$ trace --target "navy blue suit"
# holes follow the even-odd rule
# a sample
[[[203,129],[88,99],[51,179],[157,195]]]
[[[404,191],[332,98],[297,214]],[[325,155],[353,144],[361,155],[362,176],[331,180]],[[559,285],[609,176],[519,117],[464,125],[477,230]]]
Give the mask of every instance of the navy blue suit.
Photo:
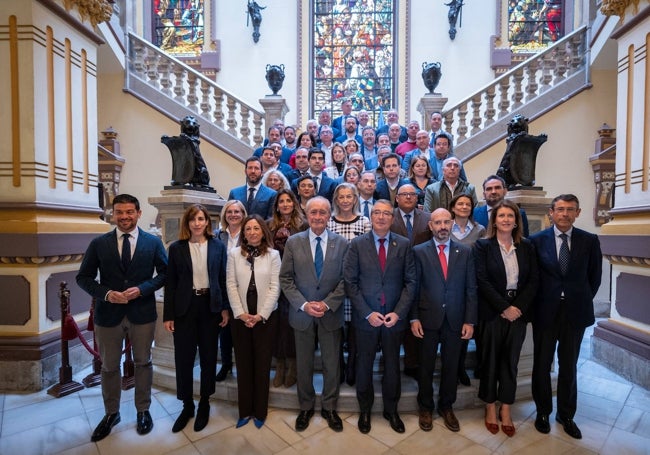
[[[169,246],[169,264],[164,299],[163,321],[174,321],[174,337],[177,395],[178,400],[191,400],[193,393],[193,370],[197,347],[199,351],[201,376],[200,387],[200,396],[205,397],[212,395],[215,390],[215,371],[217,359],[217,348],[219,331],[222,318],[221,311],[229,309],[225,282],[226,278],[226,248],[222,242],[216,238],[210,238],[207,245],[207,263],[210,291],[208,296],[193,296],[193,270],[189,244],[188,240],[178,240]]]
[[[558,260],[554,228],[552,227],[532,235],[531,240],[536,246],[539,267],[540,285],[536,302],[533,323],[534,357],[532,380],[532,390],[538,414],[550,414],[552,410],[552,393],[550,373],[556,346],[559,370],[557,390],[557,415],[564,419],[573,419],[577,406],[576,365],[585,328],[594,323],[593,299],[600,285],[602,272],[602,256],[598,236],[573,227],[570,238],[570,259],[566,275],[562,275]]]
[[[407,325],[407,319],[415,294],[416,287],[415,268],[412,251],[408,239],[390,232],[386,237],[388,241],[385,270],[381,271],[373,230],[352,240],[344,259],[343,273],[346,293],[353,307],[352,322],[357,332],[357,344],[358,352],[356,372],[357,394],[361,412],[371,412],[374,399],[373,377],[373,365],[379,343],[381,343],[384,360],[384,371],[382,381],[382,394],[385,412],[396,413],[401,392],[399,354],[402,335]],[[385,314],[395,312],[399,317],[398,323],[389,328],[385,326],[373,327],[366,318],[373,312]]]
[[[338,185],[337,181],[327,176],[324,172],[320,174],[319,179],[317,196],[321,196],[327,199],[331,202],[333,197],[334,191]],[[291,182],[291,187],[293,192],[297,195],[297,178]]]
[[[346,141],[348,140],[347,134],[344,132],[343,134],[335,139],[335,142],[338,142],[342,144]],[[362,138],[359,134],[355,134],[354,138],[353,138],[359,145],[362,144]]]
[[[407,129],[405,126],[400,126],[400,128],[401,132],[399,138],[399,142],[401,143],[405,142],[408,138]],[[388,132],[390,125],[386,124],[376,129],[376,137],[377,137],[381,134],[388,134]]]
[[[489,224],[488,214],[487,209],[487,205],[482,205],[484,206],[475,207],[473,213],[473,218],[475,222],[480,224],[487,228]],[[529,235],[529,225],[526,213],[524,209],[520,207],[519,208],[522,220],[523,228],[523,236],[527,238]]]
[[[262,184],[255,193],[255,197],[250,208],[247,207],[248,191],[248,186],[246,185],[234,188],[229,192],[228,200],[236,199],[243,203],[247,210],[248,214],[258,214],[264,219],[271,218],[273,213],[273,207],[277,193],[272,189]]]
[[[410,320],[420,320],[424,334],[420,354],[420,366],[418,374],[418,403],[421,409],[432,411],[434,406],[432,381],[438,345],[441,345],[441,360],[442,364],[438,406],[439,410],[451,409],[456,400],[458,365],[461,352],[463,324],[477,324],[477,288],[474,261],[471,249],[451,240],[448,248],[447,279],[444,275],[434,239],[413,247],[417,274],[418,292],[409,316]]]
[[[292,150],[287,148],[283,146],[282,149],[282,153],[280,158],[280,162],[288,165],[289,161],[295,150]],[[264,149],[264,147],[259,147],[253,152],[253,156],[260,157],[262,156],[262,153]]]
[[[391,197],[390,190],[388,186],[386,179],[382,179],[377,182],[376,188],[373,196],[375,200],[384,199],[392,202],[394,206],[396,206],[395,197]],[[403,185],[411,183],[408,179],[404,178],[399,180],[395,190],[395,194],[397,194],[397,190]]]

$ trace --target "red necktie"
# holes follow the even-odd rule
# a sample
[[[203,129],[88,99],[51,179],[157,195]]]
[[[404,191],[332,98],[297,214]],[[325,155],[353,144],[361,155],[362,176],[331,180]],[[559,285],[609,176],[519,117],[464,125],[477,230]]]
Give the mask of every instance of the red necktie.
[[[380,244],[378,252],[379,262],[382,273],[384,272],[386,264],[386,250],[384,244],[384,243],[386,239],[384,238],[380,238],[382,239],[379,239]],[[383,292],[382,291],[381,300],[381,306],[384,307],[385,305],[385,296]]]
[[[440,262],[444,278],[447,279],[447,259],[444,252],[445,246],[446,245],[440,245],[438,246],[439,250],[439,254],[438,255]]]

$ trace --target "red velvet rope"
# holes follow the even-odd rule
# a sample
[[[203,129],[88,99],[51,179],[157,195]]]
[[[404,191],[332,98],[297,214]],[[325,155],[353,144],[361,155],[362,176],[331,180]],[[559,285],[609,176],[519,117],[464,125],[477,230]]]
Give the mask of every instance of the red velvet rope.
[[[99,353],[93,349],[82,335],[76,322],[70,313],[66,314],[62,328],[62,340],[67,341],[71,341],[78,337],[88,352],[92,354],[94,357],[99,358]],[[87,330],[91,331],[94,330],[94,325],[91,326],[93,319],[92,308]],[[131,348],[131,342],[129,341],[122,353],[123,354]]]

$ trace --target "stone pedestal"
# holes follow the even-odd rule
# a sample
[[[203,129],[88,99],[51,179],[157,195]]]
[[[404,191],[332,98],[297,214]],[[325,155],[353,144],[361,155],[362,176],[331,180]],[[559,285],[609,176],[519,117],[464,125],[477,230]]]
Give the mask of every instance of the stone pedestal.
[[[550,223],[548,216],[549,209],[552,198],[546,197],[546,191],[541,187],[522,187],[519,189],[509,190],[506,196],[506,198],[516,203],[526,211],[529,224],[529,231],[531,235],[549,227]]]
[[[264,135],[268,130],[268,128],[272,125],[274,120],[279,119],[284,120],[285,116],[289,111],[289,109],[285,99],[280,95],[268,95],[264,98],[259,100],[265,112],[265,128]]]
[[[219,226],[221,209],[227,200],[214,193],[192,190],[184,189],[168,189],[161,191],[161,197],[152,197],[148,199],[149,203],[158,209],[161,226],[163,243],[167,246],[178,238],[181,220],[184,212],[188,207],[194,204],[200,204],[206,207],[210,215],[214,230]],[[163,295],[161,290],[157,292],[157,311],[159,316],[156,325],[156,329],[152,354],[154,373],[153,383],[160,387],[176,389],[173,338],[172,334],[166,331],[163,326],[162,316],[163,312]],[[194,391],[198,393],[198,389]]]
[[[425,129],[428,131],[430,128],[430,120],[432,113],[437,111],[441,112],[449,99],[439,94],[425,94],[421,99],[417,107],[418,112],[422,115],[421,125],[421,129]]]

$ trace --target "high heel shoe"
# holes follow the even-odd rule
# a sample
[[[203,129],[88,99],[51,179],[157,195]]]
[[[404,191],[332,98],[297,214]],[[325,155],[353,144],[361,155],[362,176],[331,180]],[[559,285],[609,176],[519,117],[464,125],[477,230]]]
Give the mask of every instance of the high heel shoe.
[[[225,380],[226,379],[229,372],[232,372],[232,363],[228,364],[222,364],[222,366],[218,373],[216,374],[215,379],[216,382],[221,382]]]
[[[501,428],[504,433],[509,437],[513,437],[516,431],[514,425],[506,425],[502,423]],[[501,408],[499,408],[498,417],[500,421],[502,421],[501,414]]]
[[[493,423],[489,423],[487,420],[487,407],[485,410],[485,425],[488,431],[493,434],[497,434],[499,430],[499,428],[498,424]]]

